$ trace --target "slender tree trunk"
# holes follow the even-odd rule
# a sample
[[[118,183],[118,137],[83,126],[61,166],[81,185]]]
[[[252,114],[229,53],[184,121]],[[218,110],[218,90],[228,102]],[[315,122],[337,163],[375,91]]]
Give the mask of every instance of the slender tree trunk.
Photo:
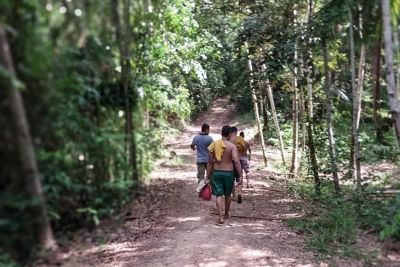
[[[293,124],[292,131],[292,155],[290,172],[290,176],[294,178],[297,178],[299,164],[298,159],[298,155],[299,133],[299,97],[297,81],[297,67],[295,67],[295,72],[293,76],[293,88],[294,92],[292,102],[292,126]],[[294,53],[297,54],[297,52]]]
[[[306,119],[305,112],[305,104],[304,95],[302,90],[300,90],[300,98],[299,109],[299,113],[301,124],[301,128],[302,136],[301,146],[302,154],[304,153],[306,145],[306,126],[305,117]]]
[[[390,0],[381,0],[382,7],[383,27],[385,46],[386,79],[388,96],[389,100],[389,104],[393,122],[396,136],[398,144],[400,144],[400,105],[399,100],[397,97],[397,92],[395,84],[394,68],[393,61],[393,55],[392,32],[392,28],[390,20],[391,17],[390,12]]]
[[[53,235],[52,229],[48,218],[46,205],[41,184],[31,136],[22,97],[18,90],[15,86],[13,81],[17,79],[10,48],[4,26],[0,21],[0,63],[2,68],[8,72],[6,77],[0,77],[1,89],[5,90],[12,115],[11,123],[15,123],[15,138],[24,181],[29,196],[33,199],[35,204],[33,210],[36,217],[34,219],[36,228],[35,230],[41,247],[45,249],[56,249],[57,245]]]
[[[311,166],[315,184],[316,193],[319,194],[320,192],[320,185],[321,183],[318,171],[318,164],[316,155],[316,151],[314,139],[314,123],[313,100],[313,82],[311,74],[312,59],[312,55],[310,50],[309,50],[311,42],[311,25],[310,23],[313,12],[313,0],[308,0],[307,30],[306,43],[303,55],[304,59],[303,62],[304,66],[304,70],[307,84],[307,94],[306,105],[307,114],[306,112],[307,120],[307,127],[308,144],[310,156]]]
[[[248,67],[250,75],[250,85],[253,103],[256,120],[260,136],[262,149],[264,163],[266,167],[267,165],[266,148],[265,146],[264,137],[260,120],[259,114],[258,103],[256,94],[254,86],[253,74],[253,70],[252,61],[251,61],[247,42],[244,43],[246,50],[246,51],[248,58]]]
[[[350,6],[348,7],[350,26],[349,30],[350,30],[349,36],[350,40],[350,58],[351,78],[352,96],[354,97],[356,89],[355,62],[355,58],[354,37],[354,32],[353,27],[354,29],[353,20],[353,14]],[[355,144],[354,140],[355,140],[354,132],[353,133],[352,131],[351,142],[350,152],[349,171],[349,176],[353,178],[354,181],[355,167]],[[353,113],[353,131],[354,131],[354,115]],[[354,100],[353,98],[353,102],[354,104]],[[353,107],[353,111],[354,113],[354,109]]]
[[[306,150],[307,138],[306,121],[305,100],[304,90],[301,90],[301,87],[299,91],[298,89],[299,98],[299,102],[298,106],[299,112],[299,129],[301,124],[301,149],[299,153],[299,168],[301,167],[302,161],[302,155],[304,154]],[[300,60],[299,65],[303,67],[300,68],[300,77],[304,77],[304,60],[304,56],[299,58],[301,59]]]
[[[376,134],[376,140],[381,143],[383,141],[382,124],[382,119],[380,114],[381,88],[381,81],[380,83],[381,75],[381,39],[379,35],[373,50],[374,57],[373,64],[372,68],[374,81],[373,96],[373,113],[374,123]]]
[[[285,166],[286,164],[284,154],[284,147],[282,135],[280,128],[279,123],[277,116],[275,107],[274,102],[273,96],[272,89],[268,80],[268,78],[266,81],[268,94],[272,113],[274,122],[278,137],[279,141],[281,156],[282,162]]]
[[[354,46],[353,23],[352,9],[349,6],[349,15],[351,24],[350,29],[351,56],[352,60],[352,86],[353,91],[352,93],[353,97],[352,124],[350,163],[351,163],[350,167],[353,180],[356,181],[357,191],[361,191],[361,161],[360,148],[358,138],[359,127],[361,111],[362,95],[363,85],[364,83],[365,67],[366,47],[363,43],[361,46],[358,72],[357,79],[357,83],[355,83],[355,77],[353,77],[355,74]],[[361,41],[361,43],[363,39],[362,18],[362,12],[360,12],[360,17],[359,30]]]
[[[398,29],[395,27],[394,26],[393,32],[394,48],[393,46],[394,54],[394,58],[400,54],[399,39]],[[395,82],[397,90],[397,95],[399,95],[400,91],[400,64],[398,61],[397,64],[394,65],[395,78]]]
[[[309,70],[308,69],[307,78],[307,84],[308,98],[306,102],[307,118],[307,127],[306,125],[307,131],[308,141],[307,145],[309,149],[311,165],[312,170],[317,193],[320,193],[320,186],[321,182],[319,177],[318,168],[318,164],[316,154],[316,149],[315,147],[313,127],[314,126],[313,107],[312,96],[313,98],[312,91],[312,82],[310,76]]]
[[[284,147],[282,135],[280,129],[279,123],[276,112],[273,96],[272,89],[268,79],[266,79],[265,82],[266,87],[267,91],[272,114],[275,127],[279,141],[281,156],[283,165],[286,165],[285,161],[284,152]],[[262,70],[265,71],[266,69],[266,67],[264,63],[262,66]]]
[[[262,87],[262,97],[263,107],[262,112],[264,124],[263,125],[263,133],[266,134],[269,130],[269,124],[268,107],[268,98],[267,94],[266,85],[264,81],[261,85]]]
[[[115,27],[116,39],[120,53],[121,75],[121,79],[124,97],[125,125],[125,148],[128,161],[131,165],[132,171],[132,177],[134,181],[139,181],[136,152],[136,143],[133,126],[133,120],[132,116],[133,110],[131,101],[131,97],[129,92],[131,71],[129,48],[131,42],[130,37],[130,33],[131,29],[129,9],[130,5],[130,0],[123,0],[123,10],[124,32],[122,29],[119,13],[119,0],[111,0],[113,15],[113,22]]]
[[[326,101],[326,110],[327,130],[329,145],[329,152],[331,164],[331,170],[335,189],[338,194],[340,190],[340,186],[337,170],[336,151],[336,146],[334,137],[333,126],[333,112],[332,89],[332,83],[333,85],[331,72],[329,68],[329,63],[328,65],[329,59],[328,48],[325,39],[323,45],[324,70],[325,78],[325,82],[324,87],[325,85]]]
[[[299,107],[298,109],[299,103],[298,82],[297,78],[298,74],[298,66],[297,68],[298,60],[297,41],[295,41],[294,48],[294,61],[293,78],[292,76],[293,84],[293,88],[292,111],[292,155],[290,172],[290,176],[297,179],[298,169],[298,150],[299,138],[298,134],[299,130]],[[296,19],[297,13],[297,5],[295,5],[294,12],[294,27],[297,28],[297,17]]]
[[[259,91],[260,91],[257,97],[258,101],[259,110],[259,114],[263,114],[264,108],[264,104],[262,94],[263,89],[262,89],[263,87],[262,82],[259,82],[258,84],[258,88],[260,88]],[[265,126],[261,127],[264,128],[264,127]]]
[[[136,91],[130,94],[129,90],[131,82],[131,75],[132,77],[130,59],[131,57],[130,46],[133,41],[131,37],[132,27],[130,20],[130,11],[131,0],[124,0],[124,5],[123,12],[125,28],[125,39],[123,43],[124,45],[125,59],[124,57],[125,74],[123,70],[122,72],[124,76],[123,79],[124,85],[125,103],[125,107],[128,112],[128,116],[126,117],[127,123],[127,129],[130,147],[129,157],[132,170],[132,176],[133,180],[139,182],[139,171],[137,161],[137,152],[135,132],[135,126],[133,122],[133,111],[136,110],[137,103],[136,102]],[[132,97],[129,96],[132,95]]]
[[[353,97],[353,124],[352,143],[354,143],[354,158],[356,170],[356,181],[357,189],[360,190],[361,188],[361,162],[360,147],[358,139],[359,127],[361,113],[362,95],[364,81],[365,71],[365,65],[366,49],[365,45],[362,45],[360,55],[360,59],[358,73],[357,85],[355,94]]]

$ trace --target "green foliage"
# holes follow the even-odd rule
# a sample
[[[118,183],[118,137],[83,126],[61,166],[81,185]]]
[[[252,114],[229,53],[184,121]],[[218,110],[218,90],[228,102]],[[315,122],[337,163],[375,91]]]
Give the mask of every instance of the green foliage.
[[[254,124],[251,87],[260,100],[265,94],[263,85],[266,78],[270,82],[286,148],[292,147],[292,118],[293,78],[297,67],[297,80],[302,99],[306,99],[305,63],[310,66],[313,90],[314,132],[320,173],[330,173],[326,120],[323,46],[328,48],[334,103],[334,129],[339,167],[347,169],[350,145],[351,119],[351,91],[348,43],[349,35],[348,6],[353,9],[355,22],[360,17],[363,25],[355,27],[356,55],[362,42],[369,46],[379,40],[381,14],[376,1],[314,1],[314,13],[307,22],[307,1],[225,1],[147,0],[130,2],[128,20],[123,15],[123,5],[113,8],[110,1],[18,1],[2,0],[0,4],[0,23],[5,23],[18,78],[11,77],[9,71],[0,66],[0,86],[12,85],[21,90],[31,129],[50,219],[57,232],[85,227],[95,227],[101,223],[101,219],[113,214],[130,200],[133,191],[145,181],[154,161],[164,153],[162,145],[166,136],[176,134],[188,120],[207,108],[215,97],[228,95],[236,104],[241,116],[239,124]],[[29,198],[19,167],[17,148],[13,142],[12,118],[0,115],[0,161],[9,168],[0,169],[0,245],[7,249],[0,251],[0,262],[10,259],[24,259],[31,254],[36,239],[30,218],[35,216],[30,213],[35,201]],[[317,199],[325,206],[327,212],[308,221],[291,222],[313,237],[312,245],[324,252],[340,243],[351,248],[358,216],[355,203],[348,205],[332,196],[332,188],[324,185],[320,196],[314,195],[314,185],[305,183],[297,186],[296,192],[302,196]],[[379,112],[382,118],[382,140],[376,139],[374,124],[372,60],[367,56],[365,86],[359,138],[363,162],[374,162],[383,159],[396,160],[399,152],[391,128],[385,92],[377,101],[381,104]],[[392,237],[399,238],[399,223],[398,202],[384,203],[361,202],[361,215],[367,224],[381,232],[383,238]],[[270,144],[277,144],[277,135],[270,119],[269,131],[265,135]],[[133,169],[129,143],[135,144],[137,169]],[[116,10],[119,14],[122,41],[116,39],[118,24],[112,14]],[[6,101],[0,101],[0,114],[10,114]],[[132,114],[133,137],[127,133],[128,117]],[[399,12],[399,5],[392,1],[394,23]],[[299,130],[306,125],[303,109]],[[250,58],[253,64],[253,73],[249,73],[247,64]],[[121,73],[125,63],[129,65],[130,73]],[[307,37],[311,40],[306,52],[304,41]],[[362,27],[364,37],[362,41],[357,31]],[[182,163],[180,158],[174,158],[174,166]],[[244,48],[244,41],[249,44],[249,54]],[[7,98],[0,89],[0,99]],[[312,55],[311,60],[306,60],[306,53]],[[299,61],[293,60],[296,51]],[[134,180],[135,174],[139,174],[139,180]]]
[[[393,199],[375,200],[370,200],[366,199],[362,204],[361,209],[361,226],[366,229],[370,229],[374,230],[379,233],[380,239],[385,239],[392,238],[396,240],[400,240],[400,194],[397,194]]]
[[[0,266],[5,267],[16,267],[21,266],[16,263],[16,262],[12,260],[10,256],[0,248]]]
[[[310,240],[309,242],[311,247],[321,253],[327,255],[337,254],[345,256],[353,255],[354,251],[353,245],[355,241],[356,233],[355,213],[353,209],[342,204],[343,205],[336,205],[325,211],[317,218],[305,220],[291,220],[288,222],[289,226],[293,227],[310,236]]]
[[[355,203],[345,201],[341,198],[335,196],[331,185],[325,182],[322,185],[320,195],[315,195],[314,185],[310,182],[297,182],[289,185],[289,189],[294,193],[303,198],[314,199],[313,207],[309,207],[313,210],[303,219],[292,219],[288,221],[288,225],[295,228],[308,236],[309,244],[312,248],[320,253],[324,256],[329,255],[353,256],[358,254],[358,249],[355,244],[358,224],[358,219]]]
[[[56,232],[75,230],[81,227],[97,227],[102,219],[115,213],[132,199],[133,191],[147,181],[146,177],[156,159],[162,155],[162,142],[167,135],[175,134],[190,117],[207,108],[224,87],[224,69],[221,65],[222,45],[215,35],[199,25],[195,2],[179,0],[157,1],[131,1],[128,28],[122,14],[122,4],[118,9],[122,31],[128,29],[133,42],[128,43],[130,72],[127,93],[123,90],[121,74],[121,53],[115,31],[116,26],[112,14],[111,1],[87,1],[46,2],[36,1],[1,1],[1,24],[5,19],[14,62],[19,80],[13,79],[4,68],[0,67],[0,82],[3,86],[12,84],[23,91],[24,102],[30,124],[47,205],[49,217]],[[26,260],[35,248],[36,240],[30,211],[34,201],[27,196],[17,160],[17,150],[14,146],[9,119],[0,116],[0,124],[4,130],[0,135],[0,160],[10,167],[6,170],[0,169],[1,183],[0,196],[0,247],[6,247],[0,259],[6,261],[5,253],[9,251],[12,259]],[[136,146],[137,169],[133,169],[127,155],[126,102],[131,103],[134,132],[132,139]],[[1,101],[0,106],[1,114],[9,112],[6,101]],[[132,180],[134,173],[139,174],[140,180]]]
[[[376,191],[380,188],[367,188],[361,196],[353,195],[353,189],[343,186],[341,196],[337,196],[330,182],[324,181],[321,188],[321,193],[317,195],[314,189],[314,184],[310,181],[297,181],[299,182],[287,184],[289,190],[297,196],[307,200],[307,213],[303,219],[290,219],[287,224],[308,236],[309,245],[324,256],[336,254],[344,256],[356,257],[360,256],[360,251],[356,244],[356,240],[357,232],[359,228],[379,233],[381,239],[386,239],[391,238],[396,240],[400,240],[400,193],[394,198],[375,199],[371,193]]]
[[[392,237],[397,239],[398,241],[400,238],[400,211],[398,210],[397,210],[392,218],[391,222],[390,222],[384,226],[380,233],[380,238],[382,239],[386,239]]]

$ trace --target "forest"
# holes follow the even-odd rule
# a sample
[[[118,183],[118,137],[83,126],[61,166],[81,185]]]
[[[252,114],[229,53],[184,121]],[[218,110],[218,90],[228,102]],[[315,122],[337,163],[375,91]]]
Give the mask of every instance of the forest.
[[[94,231],[141,197],[152,182],[152,175],[164,158],[173,158],[176,165],[182,161],[170,147],[171,140],[179,140],[189,124],[203,118],[219,98],[232,104],[239,125],[254,132],[252,143],[259,156],[253,159],[260,180],[270,181],[282,191],[305,202],[305,217],[285,221],[286,227],[303,235],[310,249],[325,259],[333,255],[341,257],[361,257],[362,251],[353,252],[359,231],[368,233],[376,243],[389,243],[400,256],[400,173],[398,168],[400,133],[400,0],[93,0],[0,0],[0,266],[26,266],[50,252],[58,251],[68,239],[84,230]],[[258,262],[256,266],[293,266],[283,264],[275,265]],[[264,170],[273,170],[277,178],[264,174]],[[217,134],[223,125],[211,125]],[[193,160],[186,168],[196,168]]]

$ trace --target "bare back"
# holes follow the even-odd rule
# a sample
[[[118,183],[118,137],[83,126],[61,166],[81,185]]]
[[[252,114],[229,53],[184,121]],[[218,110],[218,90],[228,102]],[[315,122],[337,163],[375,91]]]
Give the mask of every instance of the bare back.
[[[236,146],[230,142],[226,140],[223,140],[224,143],[226,147],[225,147],[221,161],[214,161],[214,170],[234,171],[233,170],[233,166],[232,161],[235,160],[235,154],[237,159],[238,155]]]
[[[246,140],[245,142],[245,147],[244,151],[239,152],[240,155],[238,156],[243,157],[247,157],[247,153],[250,147],[250,145]]]

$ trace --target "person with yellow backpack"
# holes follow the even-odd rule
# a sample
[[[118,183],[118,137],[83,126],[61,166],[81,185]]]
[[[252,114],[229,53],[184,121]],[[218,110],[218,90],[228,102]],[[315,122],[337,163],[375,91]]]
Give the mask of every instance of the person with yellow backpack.
[[[248,174],[250,171],[250,165],[249,161],[251,160],[251,148],[250,143],[244,140],[245,135],[243,131],[241,131],[237,139],[237,143],[238,151],[240,157],[240,161],[242,169],[245,173],[246,180],[247,182],[246,187],[249,188],[249,178]]]
[[[238,128],[234,126],[230,128],[229,141],[236,145],[238,151],[240,162],[241,167],[245,174],[247,182],[247,188],[249,188],[249,179],[248,174],[250,170],[249,158],[251,157],[251,151],[250,144],[244,140],[244,132],[241,132],[239,136],[237,136]],[[235,176],[236,180],[235,188],[233,191],[233,199],[236,199],[237,194],[237,200],[238,204],[242,203],[242,194],[243,182],[238,182],[238,177],[241,176],[243,177],[243,173],[239,173],[234,169]],[[249,151],[249,154],[246,152]]]

